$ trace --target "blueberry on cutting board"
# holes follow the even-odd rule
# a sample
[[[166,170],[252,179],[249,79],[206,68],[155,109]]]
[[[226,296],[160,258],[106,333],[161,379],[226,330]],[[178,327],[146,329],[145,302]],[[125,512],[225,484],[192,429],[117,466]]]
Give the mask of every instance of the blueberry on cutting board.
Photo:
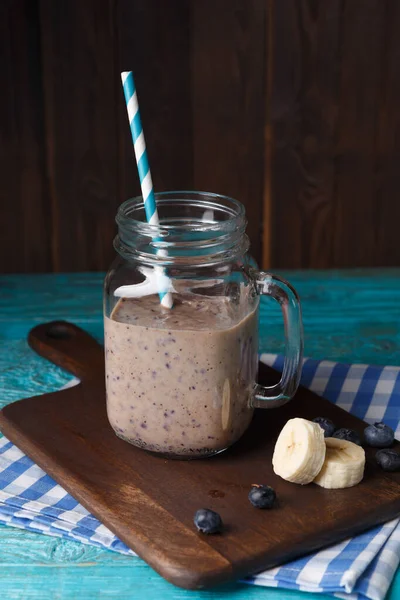
[[[276,499],[276,495],[275,491],[272,487],[264,485],[257,484],[253,484],[249,493],[248,497],[251,504],[255,507],[261,509],[267,509],[271,508],[274,504]]]
[[[324,437],[332,437],[336,427],[332,421],[330,419],[322,417],[317,417],[313,419],[313,422],[318,424],[324,431]]]
[[[382,448],[386,448],[392,445],[394,438],[394,433],[393,429],[384,423],[378,422],[368,426],[364,431],[364,437],[366,444],[373,447]]]
[[[217,533],[222,531],[223,524],[220,515],[214,511],[207,509],[199,509],[195,514],[194,519],[194,523],[196,527],[201,533],[208,534],[212,534]]]
[[[361,440],[358,434],[358,433],[353,430],[345,428],[341,428],[334,432],[332,436],[333,438],[345,440],[356,444],[361,446]]]
[[[400,471],[400,454],[394,450],[390,449],[382,449],[377,452],[375,456],[376,461],[381,468],[385,471],[393,472],[396,471]]]

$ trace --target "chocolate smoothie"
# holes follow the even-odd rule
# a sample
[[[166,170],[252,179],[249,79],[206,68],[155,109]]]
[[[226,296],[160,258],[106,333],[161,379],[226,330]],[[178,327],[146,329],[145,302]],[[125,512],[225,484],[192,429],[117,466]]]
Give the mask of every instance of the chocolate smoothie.
[[[257,333],[257,310],[243,316],[228,298],[203,296],[199,294],[180,295],[174,299],[173,310],[162,309],[157,295],[134,299],[120,299],[110,317],[105,318],[106,381],[108,418],[117,435],[126,441],[148,450],[181,457],[212,454],[228,447],[241,436],[249,425],[253,412],[249,401],[256,377],[258,344]]]

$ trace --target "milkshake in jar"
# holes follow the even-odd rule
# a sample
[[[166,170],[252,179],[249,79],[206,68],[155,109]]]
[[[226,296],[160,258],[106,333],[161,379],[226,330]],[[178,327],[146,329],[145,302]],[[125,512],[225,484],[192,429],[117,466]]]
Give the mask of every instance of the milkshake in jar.
[[[114,243],[118,256],[106,277],[104,309],[107,409],[109,421],[118,437],[141,448],[173,458],[189,458],[209,456],[223,451],[240,438],[250,424],[255,406],[277,406],[286,402],[296,391],[299,379],[302,348],[301,314],[296,294],[287,283],[271,275],[256,271],[247,253],[249,244],[245,231],[246,220],[243,206],[231,198],[196,192],[172,192],[156,195],[160,224],[157,228],[147,224],[141,198],[126,201],[119,209],[117,219],[119,231]],[[280,383],[268,389],[257,386],[258,344],[258,314],[259,296],[264,293],[274,296],[283,308],[287,341],[285,367]],[[161,288],[171,294],[173,306],[169,309],[161,304],[159,293]]]

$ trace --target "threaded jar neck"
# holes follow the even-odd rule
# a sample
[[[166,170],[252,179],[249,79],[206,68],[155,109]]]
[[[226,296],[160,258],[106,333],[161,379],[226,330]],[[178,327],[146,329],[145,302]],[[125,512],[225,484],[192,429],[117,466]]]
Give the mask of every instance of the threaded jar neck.
[[[246,224],[245,209],[240,202],[225,196],[203,192],[180,191],[157,193],[156,200],[160,224],[158,226],[147,224],[142,196],[125,201],[119,208],[116,218],[118,233],[114,241],[114,246],[118,253],[126,259],[134,259],[162,265],[185,264],[213,264],[230,260],[247,252],[249,244],[245,231]]]

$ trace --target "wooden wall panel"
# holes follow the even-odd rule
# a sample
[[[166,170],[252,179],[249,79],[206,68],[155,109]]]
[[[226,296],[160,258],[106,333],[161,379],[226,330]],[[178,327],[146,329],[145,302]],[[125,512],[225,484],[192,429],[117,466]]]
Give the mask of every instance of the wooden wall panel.
[[[53,266],[56,271],[83,270],[98,269],[109,263],[113,255],[112,242],[114,230],[114,218],[119,199],[117,195],[117,113],[116,82],[120,76],[116,73],[114,62],[116,47],[114,24],[114,2],[110,0],[86,0],[82,2],[66,0],[40,0],[40,20],[46,124],[46,148],[53,220],[52,225]]]
[[[271,262],[273,267],[326,267],[332,260],[333,229],[332,222],[335,200],[335,135],[338,117],[337,95],[339,68],[338,70],[342,2],[338,0],[294,2],[290,0],[275,0],[273,14],[273,57],[270,63],[272,87],[271,94],[270,115],[272,138],[271,192],[272,200],[272,241]]]
[[[380,263],[379,250],[377,244],[377,223],[376,218],[379,212],[379,200],[376,193],[376,158],[379,115],[382,110],[380,103],[383,80],[384,39],[385,11],[386,3],[379,0],[353,0],[346,3],[344,9],[342,31],[339,94],[339,115],[336,152],[337,156],[335,204],[335,212],[331,227],[334,233],[333,265],[341,267],[354,265],[363,266],[373,266]]]
[[[154,186],[156,191],[179,189],[191,189],[193,182],[192,131],[190,76],[190,3],[185,0],[134,0],[118,0],[117,27],[119,40],[118,70],[132,70],[134,73]],[[121,156],[123,192],[126,197],[140,192],[128,122],[122,93],[118,88],[119,104]]]
[[[245,205],[249,221],[248,228],[252,253],[257,260],[261,258],[262,228],[262,197],[264,156],[264,121],[265,105],[264,100],[266,0],[203,0],[199,2],[192,2],[192,67],[191,74],[192,80],[194,167],[194,188],[202,190],[211,191],[233,196]],[[268,240],[269,232],[265,231],[265,239]]]
[[[400,119],[398,109],[400,102],[400,3],[396,0],[200,0],[57,0],[4,0],[0,4],[0,51],[2,74],[0,145],[2,168],[0,182],[0,271],[57,271],[106,269],[113,255],[114,217],[119,203],[140,191],[120,80],[120,70],[134,69],[155,189],[189,188],[220,192],[240,199],[246,206],[253,255],[266,267],[316,268],[399,265],[398,224],[400,220]]]
[[[0,62],[1,78],[0,109],[0,255],[0,272],[26,271],[31,272],[47,271],[52,269],[50,246],[46,173],[45,169],[43,108],[40,48],[40,36],[38,24],[38,8],[36,0],[3,0],[0,4]]]
[[[270,79],[272,83],[270,117],[273,145],[271,162],[272,184],[271,262],[273,267],[316,268],[392,265],[400,265],[400,252],[397,248],[395,223],[400,215],[400,201],[398,189],[398,146],[396,133],[399,125],[396,108],[399,98],[398,74],[400,49],[399,38],[400,25],[398,3],[385,0],[330,0],[320,3],[310,0],[298,3],[287,0],[274,1],[273,50]]]
[[[380,92],[379,104],[380,108],[379,117],[377,125],[376,158],[375,170],[376,174],[375,186],[376,194],[375,212],[376,252],[374,259],[374,264],[399,266],[400,262],[399,228],[400,218],[400,81],[400,46],[399,42],[400,22],[400,3],[396,0],[389,0],[386,4],[385,24],[382,60],[381,80],[379,84]]]

